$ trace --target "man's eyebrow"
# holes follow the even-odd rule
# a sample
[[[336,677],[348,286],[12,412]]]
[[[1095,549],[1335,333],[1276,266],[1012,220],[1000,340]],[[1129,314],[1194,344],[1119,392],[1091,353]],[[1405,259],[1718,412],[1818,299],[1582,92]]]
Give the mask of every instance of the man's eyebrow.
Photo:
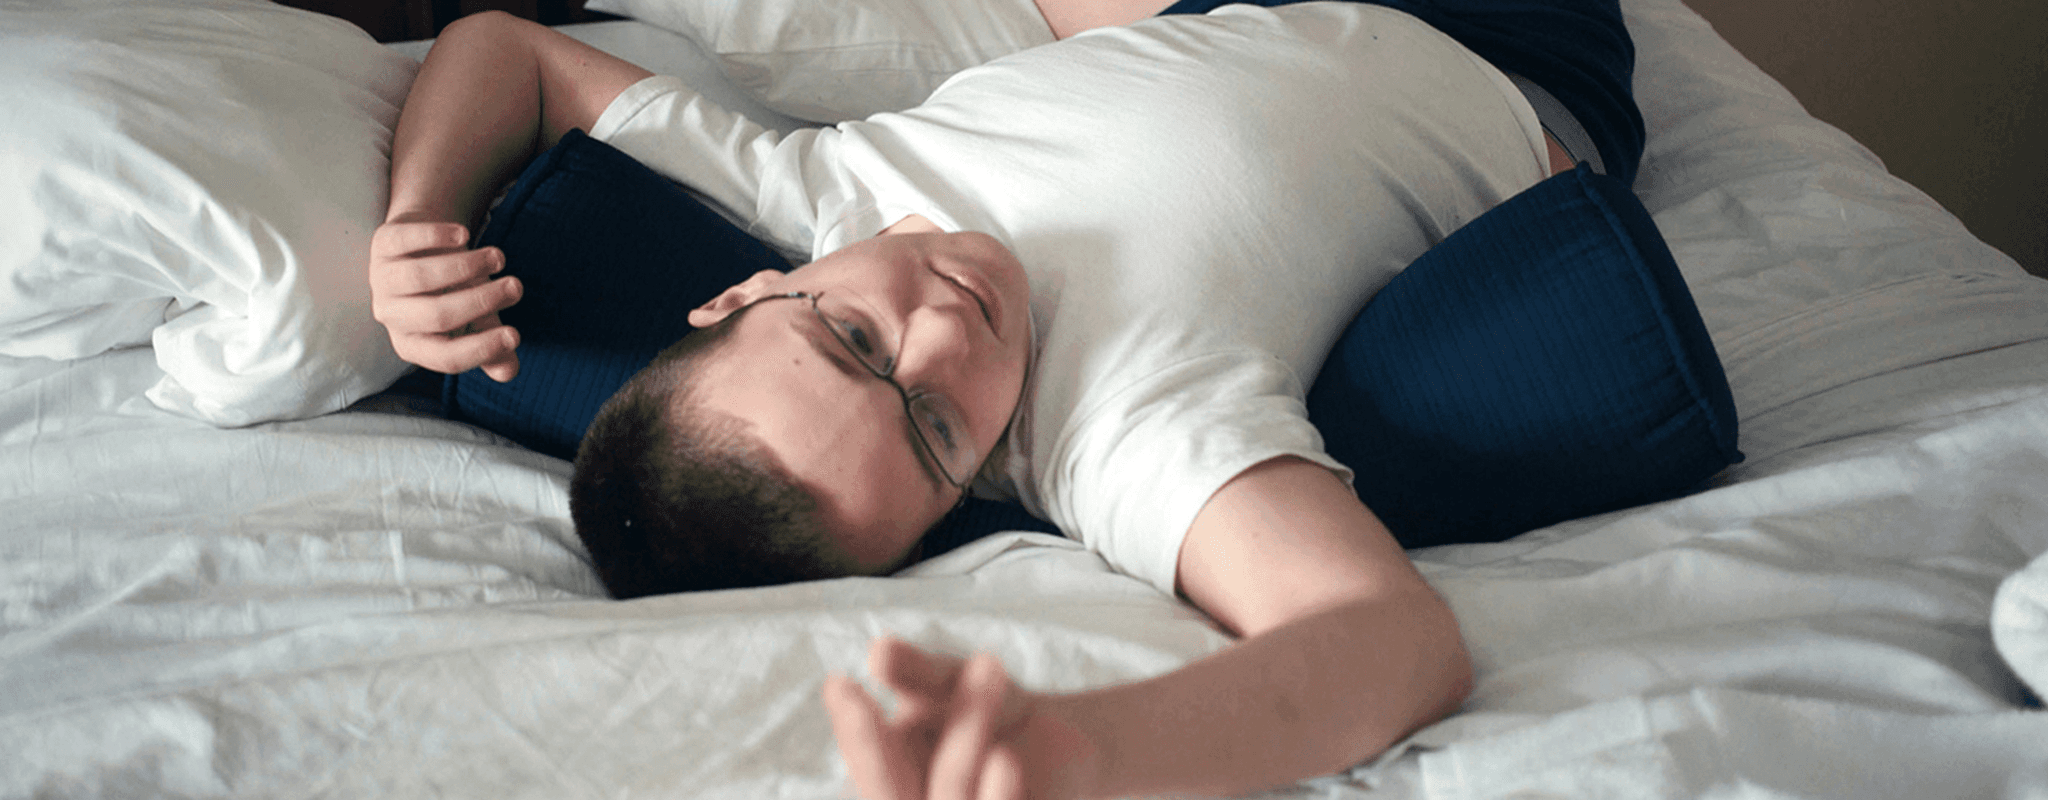
[[[855,382],[871,380],[889,385],[893,393],[895,386],[880,378],[865,366],[852,361],[836,338],[828,332],[820,334],[815,326],[796,323],[800,338],[815,352]],[[942,492],[952,486],[937,470],[935,454],[931,453],[921,443],[910,419],[906,401],[903,414],[898,415],[906,443],[929,480]]]

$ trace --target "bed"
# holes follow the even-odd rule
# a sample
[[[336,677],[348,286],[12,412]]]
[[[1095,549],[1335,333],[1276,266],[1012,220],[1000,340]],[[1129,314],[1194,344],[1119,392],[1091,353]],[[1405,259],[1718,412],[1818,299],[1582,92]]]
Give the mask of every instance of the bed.
[[[256,2],[28,4],[0,1],[0,209],[5,209],[0,366],[0,797],[338,796],[828,798],[850,795],[817,692],[828,672],[860,675],[868,640],[885,632],[947,653],[995,652],[1025,686],[1073,690],[1160,673],[1229,644],[1205,617],[1059,536],[997,533],[897,575],[616,602],[605,598],[567,521],[567,465],[383,391],[404,372],[381,343],[344,265],[363,255],[383,188],[322,178],[374,172],[422,44],[381,47],[342,23]],[[2048,797],[2048,343],[2048,281],[2030,276],[1843,134],[1817,120],[1677,0],[1625,0],[1650,145],[1636,189],[1671,245],[1727,370],[1747,459],[1681,499],[1563,522],[1500,543],[1420,549],[1412,555],[1459,614],[1478,683],[1462,711],[1359,767],[1260,797]],[[794,126],[732,83],[712,50],[651,23],[631,19],[564,28],[772,125]],[[142,90],[182,75],[214,81],[231,51],[260,68],[236,96],[166,100]],[[141,160],[95,136],[106,126],[133,140],[176,133],[180,119],[206,146]],[[36,66],[64,61],[141,77],[133,81],[40,79]],[[31,254],[55,249],[76,258],[36,274]]]

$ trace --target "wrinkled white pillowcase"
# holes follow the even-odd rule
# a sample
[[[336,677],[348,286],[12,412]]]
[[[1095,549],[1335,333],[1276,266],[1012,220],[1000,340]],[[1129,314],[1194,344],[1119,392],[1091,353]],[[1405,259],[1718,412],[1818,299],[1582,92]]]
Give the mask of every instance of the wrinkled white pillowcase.
[[[686,36],[716,56],[728,77],[768,108],[801,120],[831,123],[915,107],[953,73],[1054,39],[1033,0],[991,0],[964,5],[954,0],[590,0],[587,9],[630,17]]]
[[[148,397],[167,410],[226,426],[324,414],[386,386],[406,370],[371,314],[366,276],[369,239],[387,204],[389,151],[393,127],[417,65],[340,20],[255,0],[121,3],[0,0],[0,355],[67,360],[149,343],[164,374]]]

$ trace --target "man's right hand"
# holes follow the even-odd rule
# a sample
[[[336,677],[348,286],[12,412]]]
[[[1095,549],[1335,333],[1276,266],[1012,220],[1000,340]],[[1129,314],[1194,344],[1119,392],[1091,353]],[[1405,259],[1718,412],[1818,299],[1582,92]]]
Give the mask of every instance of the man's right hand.
[[[501,323],[496,313],[520,300],[524,286],[514,277],[492,279],[504,266],[504,253],[496,248],[467,249],[469,231],[459,223],[390,221],[378,227],[372,238],[369,274],[374,318],[386,327],[395,351],[405,361],[439,372],[453,374],[479,367],[494,381],[509,381],[518,373],[518,331]]]
[[[481,220],[492,195],[514,180],[533,156],[553,146],[570,129],[590,130],[617,95],[652,73],[546,26],[496,10],[467,15],[442,30],[416,75],[392,138],[390,212],[373,236],[369,271],[374,317],[386,327],[396,353],[406,361],[442,373],[457,373],[480,367],[492,380],[509,381],[518,373],[518,331],[502,324],[497,313],[520,299],[524,286],[515,278],[493,278],[504,266],[504,254],[495,248],[469,250],[466,223]]]

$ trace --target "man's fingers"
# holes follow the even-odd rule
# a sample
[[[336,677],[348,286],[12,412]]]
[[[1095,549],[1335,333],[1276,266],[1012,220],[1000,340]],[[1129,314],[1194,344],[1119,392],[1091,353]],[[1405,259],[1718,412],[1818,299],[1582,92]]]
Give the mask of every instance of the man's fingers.
[[[374,319],[385,326],[395,352],[405,361],[450,375],[481,366],[488,376],[501,382],[511,380],[518,373],[518,333],[498,322],[496,313],[522,298],[524,285],[514,278],[491,279],[504,269],[504,253],[496,248],[468,249],[469,230],[454,222],[387,222],[373,233],[368,273]]]
[[[403,360],[436,372],[454,375],[482,365],[498,365],[507,359],[513,360],[510,372],[516,373],[516,356],[514,352],[520,340],[516,329],[502,324],[480,332],[454,337],[434,333],[398,335],[392,337],[394,349]],[[497,375],[487,368],[486,372],[496,379]],[[498,372],[506,372],[500,365]]]
[[[405,334],[454,333],[514,304],[523,296],[523,285],[515,276],[490,281],[474,286],[437,295],[419,295],[387,298],[373,307],[373,317],[391,330]]]
[[[1007,747],[998,747],[989,757],[983,768],[979,786],[973,800],[1025,800],[1026,795],[1024,768],[1015,750]]]
[[[475,250],[460,250],[432,255],[377,261],[371,275],[373,292],[389,297],[443,293],[480,282],[504,268],[504,253],[496,248],[482,248]]]
[[[504,357],[493,360],[480,365],[486,376],[499,383],[509,382],[517,376],[519,369],[519,363],[516,352],[508,352]]]
[[[879,751],[883,728],[880,711],[857,683],[843,676],[829,675],[825,681],[822,692],[836,741],[858,793],[869,800],[889,797],[894,787],[887,782],[885,765]]]
[[[901,695],[909,695],[942,703],[950,701],[964,661],[955,657],[930,653],[911,644],[889,637],[874,640],[870,648],[868,664],[871,673],[892,690]]]
[[[900,726],[935,726],[948,715],[964,660],[956,657],[932,653],[896,639],[885,637],[875,641],[870,650],[869,671],[898,696],[895,718]]]
[[[914,760],[901,739],[883,720],[881,709],[859,684],[843,675],[829,675],[822,690],[836,740],[858,793],[869,800],[924,800],[925,783],[920,772],[921,765]]]
[[[521,341],[517,330],[503,324],[495,312],[480,319],[469,327],[469,330],[482,332],[500,328],[510,334],[509,346],[497,355],[488,357],[477,366],[490,378],[500,383],[510,382],[519,372],[519,361],[516,349]]]
[[[994,739],[1005,697],[1009,692],[1009,682],[999,662],[991,656],[981,655],[968,661],[961,673],[948,721],[932,758],[930,785],[932,797],[950,800],[971,798],[980,786],[982,768]]]
[[[373,256],[384,258],[398,258],[441,250],[466,247],[469,241],[469,232],[465,226],[452,222],[404,222],[381,224],[373,233],[371,244]]]

